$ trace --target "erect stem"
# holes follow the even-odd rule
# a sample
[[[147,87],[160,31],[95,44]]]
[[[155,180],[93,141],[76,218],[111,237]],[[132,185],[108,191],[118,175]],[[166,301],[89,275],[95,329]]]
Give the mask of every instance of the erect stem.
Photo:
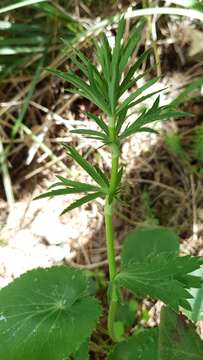
[[[119,144],[117,144],[115,137],[115,129],[111,126],[114,124],[110,124],[109,130],[112,141],[111,147],[112,159],[112,165],[110,182],[109,187],[109,192],[106,198],[104,213],[105,215],[106,239],[107,247],[107,252],[109,268],[110,286],[110,294],[109,298],[110,304],[109,303],[108,324],[108,328],[109,334],[114,341],[116,341],[116,337],[114,331],[114,326],[117,304],[117,295],[115,286],[114,279],[116,275],[115,247],[114,241],[113,220],[113,200],[114,196],[117,186],[117,181],[119,166]]]

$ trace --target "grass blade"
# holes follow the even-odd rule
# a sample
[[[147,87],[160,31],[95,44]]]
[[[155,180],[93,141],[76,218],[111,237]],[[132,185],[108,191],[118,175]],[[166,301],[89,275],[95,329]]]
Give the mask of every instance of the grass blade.
[[[11,4],[7,6],[3,6],[5,7],[0,8],[0,14],[2,14],[6,12],[9,12],[17,9],[23,7],[31,5],[34,5],[38,3],[48,1],[46,0],[24,0],[20,1],[15,1]]]
[[[12,184],[8,168],[8,166],[6,154],[4,150],[3,145],[0,138],[0,169],[2,173],[2,176],[6,197],[10,210],[12,210],[14,205],[14,195],[13,193]]]
[[[189,94],[194,90],[202,86],[203,84],[203,77],[199,77],[190,84],[178,95],[174,101],[172,101],[172,106],[176,107],[176,106],[180,105],[187,99]]]
[[[22,123],[28,108],[29,104],[30,101],[36,86],[40,77],[41,72],[44,59],[43,57],[39,62],[36,70],[35,75],[30,85],[29,91],[24,100],[22,110],[13,127],[12,128],[11,138],[14,139]]]

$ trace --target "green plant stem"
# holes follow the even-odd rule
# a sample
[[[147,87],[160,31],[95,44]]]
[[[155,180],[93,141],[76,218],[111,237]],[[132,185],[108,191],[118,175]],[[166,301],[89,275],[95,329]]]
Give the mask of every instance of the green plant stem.
[[[111,123],[109,129],[110,136],[112,141],[111,147],[112,159],[112,165],[110,182],[109,187],[109,192],[106,198],[104,213],[105,215],[106,239],[107,247],[107,254],[109,267],[110,287],[110,294],[109,298],[110,304],[109,303],[108,324],[108,328],[109,334],[112,340],[116,341],[116,337],[114,331],[114,326],[117,304],[117,295],[115,286],[114,279],[116,275],[115,247],[114,241],[113,220],[113,200],[114,196],[117,186],[117,179],[119,167],[119,144],[117,144],[116,139],[115,128],[112,126],[115,125]]]
[[[104,214],[105,212],[105,220],[106,232],[107,252],[109,268],[109,277],[111,282],[114,278],[116,274],[116,266],[115,257],[114,238],[113,226],[112,222],[113,218],[113,213],[112,204],[109,204],[109,199],[107,198],[106,200]]]
[[[14,197],[12,186],[12,184],[9,172],[7,158],[6,154],[4,150],[3,144],[1,140],[0,138],[0,175],[2,170],[2,175],[4,187],[10,211],[13,210],[15,200]]]

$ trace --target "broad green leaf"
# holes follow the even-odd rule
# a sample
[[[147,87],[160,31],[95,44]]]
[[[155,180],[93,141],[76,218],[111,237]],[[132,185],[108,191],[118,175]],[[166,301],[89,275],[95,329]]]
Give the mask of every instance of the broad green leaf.
[[[162,300],[166,304],[170,305],[176,312],[180,305],[189,308],[188,300],[191,296],[186,289],[192,286],[195,287],[200,287],[201,283],[200,279],[189,274],[200,267],[201,261],[197,258],[188,256],[182,257],[175,256],[174,254],[160,253],[158,254],[151,252],[146,259],[141,262],[133,261],[133,259],[126,264],[122,264],[121,271],[116,277],[115,280],[118,286],[127,288],[137,295],[144,296],[148,295],[153,298]]]
[[[153,329],[149,329],[141,332],[130,337],[125,341],[119,343],[115,346],[113,350],[109,355],[108,360],[158,360],[158,327]]]
[[[158,298],[176,310],[181,305],[187,308],[189,307],[188,299],[191,297],[189,293],[186,289],[190,288],[192,283],[194,287],[200,287],[200,279],[189,274],[200,267],[202,261],[198,258],[188,256],[182,257],[177,257],[179,246],[177,237],[171,229],[159,228],[147,228],[133,232],[128,235],[123,247],[121,261],[121,272],[116,276],[115,280],[120,287],[125,287],[137,294],[143,296],[149,295],[154,298]]]
[[[39,269],[28,272],[0,291],[0,358],[6,360],[20,360],[24,359],[35,360],[63,360],[67,359],[68,355],[76,351],[85,341],[88,338],[95,327],[100,313],[100,307],[95,299],[90,297],[87,290],[88,286],[87,279],[85,275],[82,271],[66,267],[55,267],[47,269]]]
[[[159,335],[159,360],[203,360],[203,342],[198,335],[195,330],[194,325],[187,320],[182,314],[179,315],[172,310],[168,307],[163,307],[161,311],[161,317]]]
[[[187,310],[183,309],[183,311],[189,319],[190,318],[193,322],[202,321],[203,319],[203,284],[200,289],[193,288],[189,289],[189,293],[191,294],[193,298],[189,299],[188,301],[191,307],[191,310]],[[199,277],[203,280],[203,269],[201,266],[201,268],[197,270],[192,274]]]
[[[123,303],[122,304],[118,303],[117,307],[116,316],[116,321],[118,321],[122,322],[123,325],[128,328],[132,326],[135,321],[137,314],[138,308],[138,304],[136,300],[132,299],[128,300],[130,301],[126,301]]]
[[[143,261],[152,254],[171,253],[178,254],[179,250],[179,239],[175,232],[169,228],[159,227],[153,228],[143,228],[133,231],[127,235],[123,246],[122,253],[122,264],[124,265],[130,262],[137,262],[141,263]]]
[[[65,213],[74,209],[75,208],[79,207],[84,204],[88,202],[92,201],[99,197],[103,197],[105,195],[101,192],[95,192],[97,193],[89,194],[77,200],[70,205],[62,211],[61,215],[65,214]]]
[[[74,355],[73,353],[73,360],[89,360],[89,354],[88,356],[89,350],[89,339],[85,341],[80,347]]]

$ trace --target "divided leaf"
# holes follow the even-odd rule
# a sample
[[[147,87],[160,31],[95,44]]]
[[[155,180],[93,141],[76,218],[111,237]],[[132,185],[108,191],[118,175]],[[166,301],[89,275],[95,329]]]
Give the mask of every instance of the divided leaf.
[[[62,211],[61,215],[65,214],[65,213],[74,209],[81,206],[82,205],[86,203],[94,200],[99,197],[102,197],[103,195],[103,193],[101,192],[97,192],[95,193],[89,194],[77,200],[71,204],[66,208]]]
[[[141,54],[137,61],[131,66],[128,72],[124,78],[120,86],[120,95],[122,95],[124,91],[124,89],[128,88],[128,84],[132,81],[132,76],[133,78],[134,74],[139,68],[145,60],[151,51],[151,49],[147,49],[143,54]]]
[[[28,272],[0,291],[0,358],[6,360],[20,360],[24,359],[35,360],[59,360],[66,359],[68,355],[76,351],[89,336],[95,327],[100,314],[100,307],[97,301],[88,295],[88,284],[86,276],[81,270],[65,267],[53,267],[48,269],[39,269]]]
[[[120,105],[118,106],[117,110],[117,114],[118,114],[127,108],[128,109],[135,98],[136,98],[140,95],[146,90],[153,85],[158,81],[159,77],[157,77],[148,81],[134,92],[128,96],[126,100]]]
[[[149,329],[141,332],[130,337],[125,341],[118,343],[110,354],[107,360],[158,360],[158,327],[153,329]]]
[[[144,109],[144,110],[141,114],[133,123],[126,127],[126,128],[120,136],[120,139],[123,139],[127,137],[132,135],[137,132],[145,131],[146,127],[144,127],[148,124],[153,123],[157,121],[163,120],[171,118],[177,118],[192,115],[191,113],[183,112],[179,111],[175,111],[169,106],[158,107],[158,104],[159,98],[157,98],[152,106],[149,110]]]
[[[48,197],[63,195],[72,194],[76,193],[87,192],[87,191],[86,189],[81,187],[82,188],[76,189],[78,188],[62,188],[54,190],[52,190],[42,194],[35,198],[36,199],[40,199]],[[53,186],[58,186],[58,184],[62,185],[60,183],[57,183],[52,185]],[[92,190],[87,190],[89,191],[96,191],[92,189]]]
[[[191,296],[186,289],[194,283],[194,287],[200,287],[201,285],[199,278],[187,274],[200,267],[201,261],[197,258],[193,258],[189,256],[181,257],[176,256],[165,253],[160,254],[152,253],[141,263],[131,261],[122,267],[121,272],[116,277],[116,281],[119,286],[127,288],[136,294],[143,296],[149,295],[153,298],[159,299],[170,306],[177,312],[180,305],[189,308],[188,300]]]
[[[195,289],[197,288],[193,288],[189,289],[189,292],[192,296],[192,298],[187,301],[190,303],[191,308],[192,309],[188,310],[183,309],[183,311],[189,319],[190,319],[194,322],[201,321],[203,320],[203,282],[201,288]],[[200,277],[203,281],[203,269],[202,267],[194,272],[193,271],[193,275]]]
[[[64,146],[66,150],[68,155],[76,161],[98,184],[102,187],[106,188],[106,184],[103,179],[99,172],[95,169],[95,167],[88,162],[84,157],[80,155],[76,149],[72,146],[67,146],[69,145],[64,144]]]
[[[159,335],[159,360],[203,360],[203,342],[198,335],[195,330],[194,325],[190,322],[181,314],[179,315],[172,310],[168,307],[163,307],[161,311],[161,317]]]
[[[95,185],[80,182],[67,179],[59,175],[57,176],[56,176],[61,182],[60,181],[61,186],[63,184],[64,186],[71,187],[78,189],[86,189],[88,191],[95,191],[101,189],[97,186],[93,186]]]
[[[88,137],[88,136],[92,137],[97,138],[104,141],[108,141],[108,138],[101,132],[95,130],[83,129],[75,129],[70,131],[72,133],[80,134]]]
[[[157,298],[170,305],[176,312],[181,304],[185,308],[190,308],[188,300],[191,296],[186,289],[193,287],[201,287],[201,282],[200,278],[194,276],[190,273],[199,268],[202,262],[199,258],[187,256],[181,257],[177,256],[178,248],[178,241],[176,236],[171,230],[162,228],[155,228],[151,229],[144,229],[131,233],[124,244],[122,254],[121,272],[115,278],[116,283],[121,287],[127,288],[136,294],[143,296],[149,295],[154,298]]]
[[[124,243],[122,250],[122,266],[124,266],[130,262],[136,262],[140,263],[144,261],[149,255],[153,254],[170,253],[178,254],[179,250],[179,239],[176,233],[172,230],[168,228],[160,227],[156,227],[152,228],[148,227],[147,228],[143,228],[130,232],[127,236]]]
[[[107,136],[109,133],[108,126],[106,125],[104,121],[103,121],[101,116],[96,116],[96,115],[89,112],[84,113],[88,116],[97,123],[97,124],[106,134]]]
[[[66,179],[61,176],[56,176],[61,182],[54,183],[49,189],[49,191],[38,196],[34,199],[39,199],[53,196],[57,196],[70,194],[87,193],[86,195],[79,199],[75,201],[67,207],[62,211],[61,215],[73,209],[78,207],[99,197],[102,197],[109,192],[108,191],[109,183],[107,178],[100,168],[96,166],[91,165],[87,160],[82,157],[74,147],[68,146],[64,144],[64,146],[67,151],[68,155],[74,159],[93,179],[99,186],[83,183]],[[57,189],[53,189],[53,188],[61,187]]]

